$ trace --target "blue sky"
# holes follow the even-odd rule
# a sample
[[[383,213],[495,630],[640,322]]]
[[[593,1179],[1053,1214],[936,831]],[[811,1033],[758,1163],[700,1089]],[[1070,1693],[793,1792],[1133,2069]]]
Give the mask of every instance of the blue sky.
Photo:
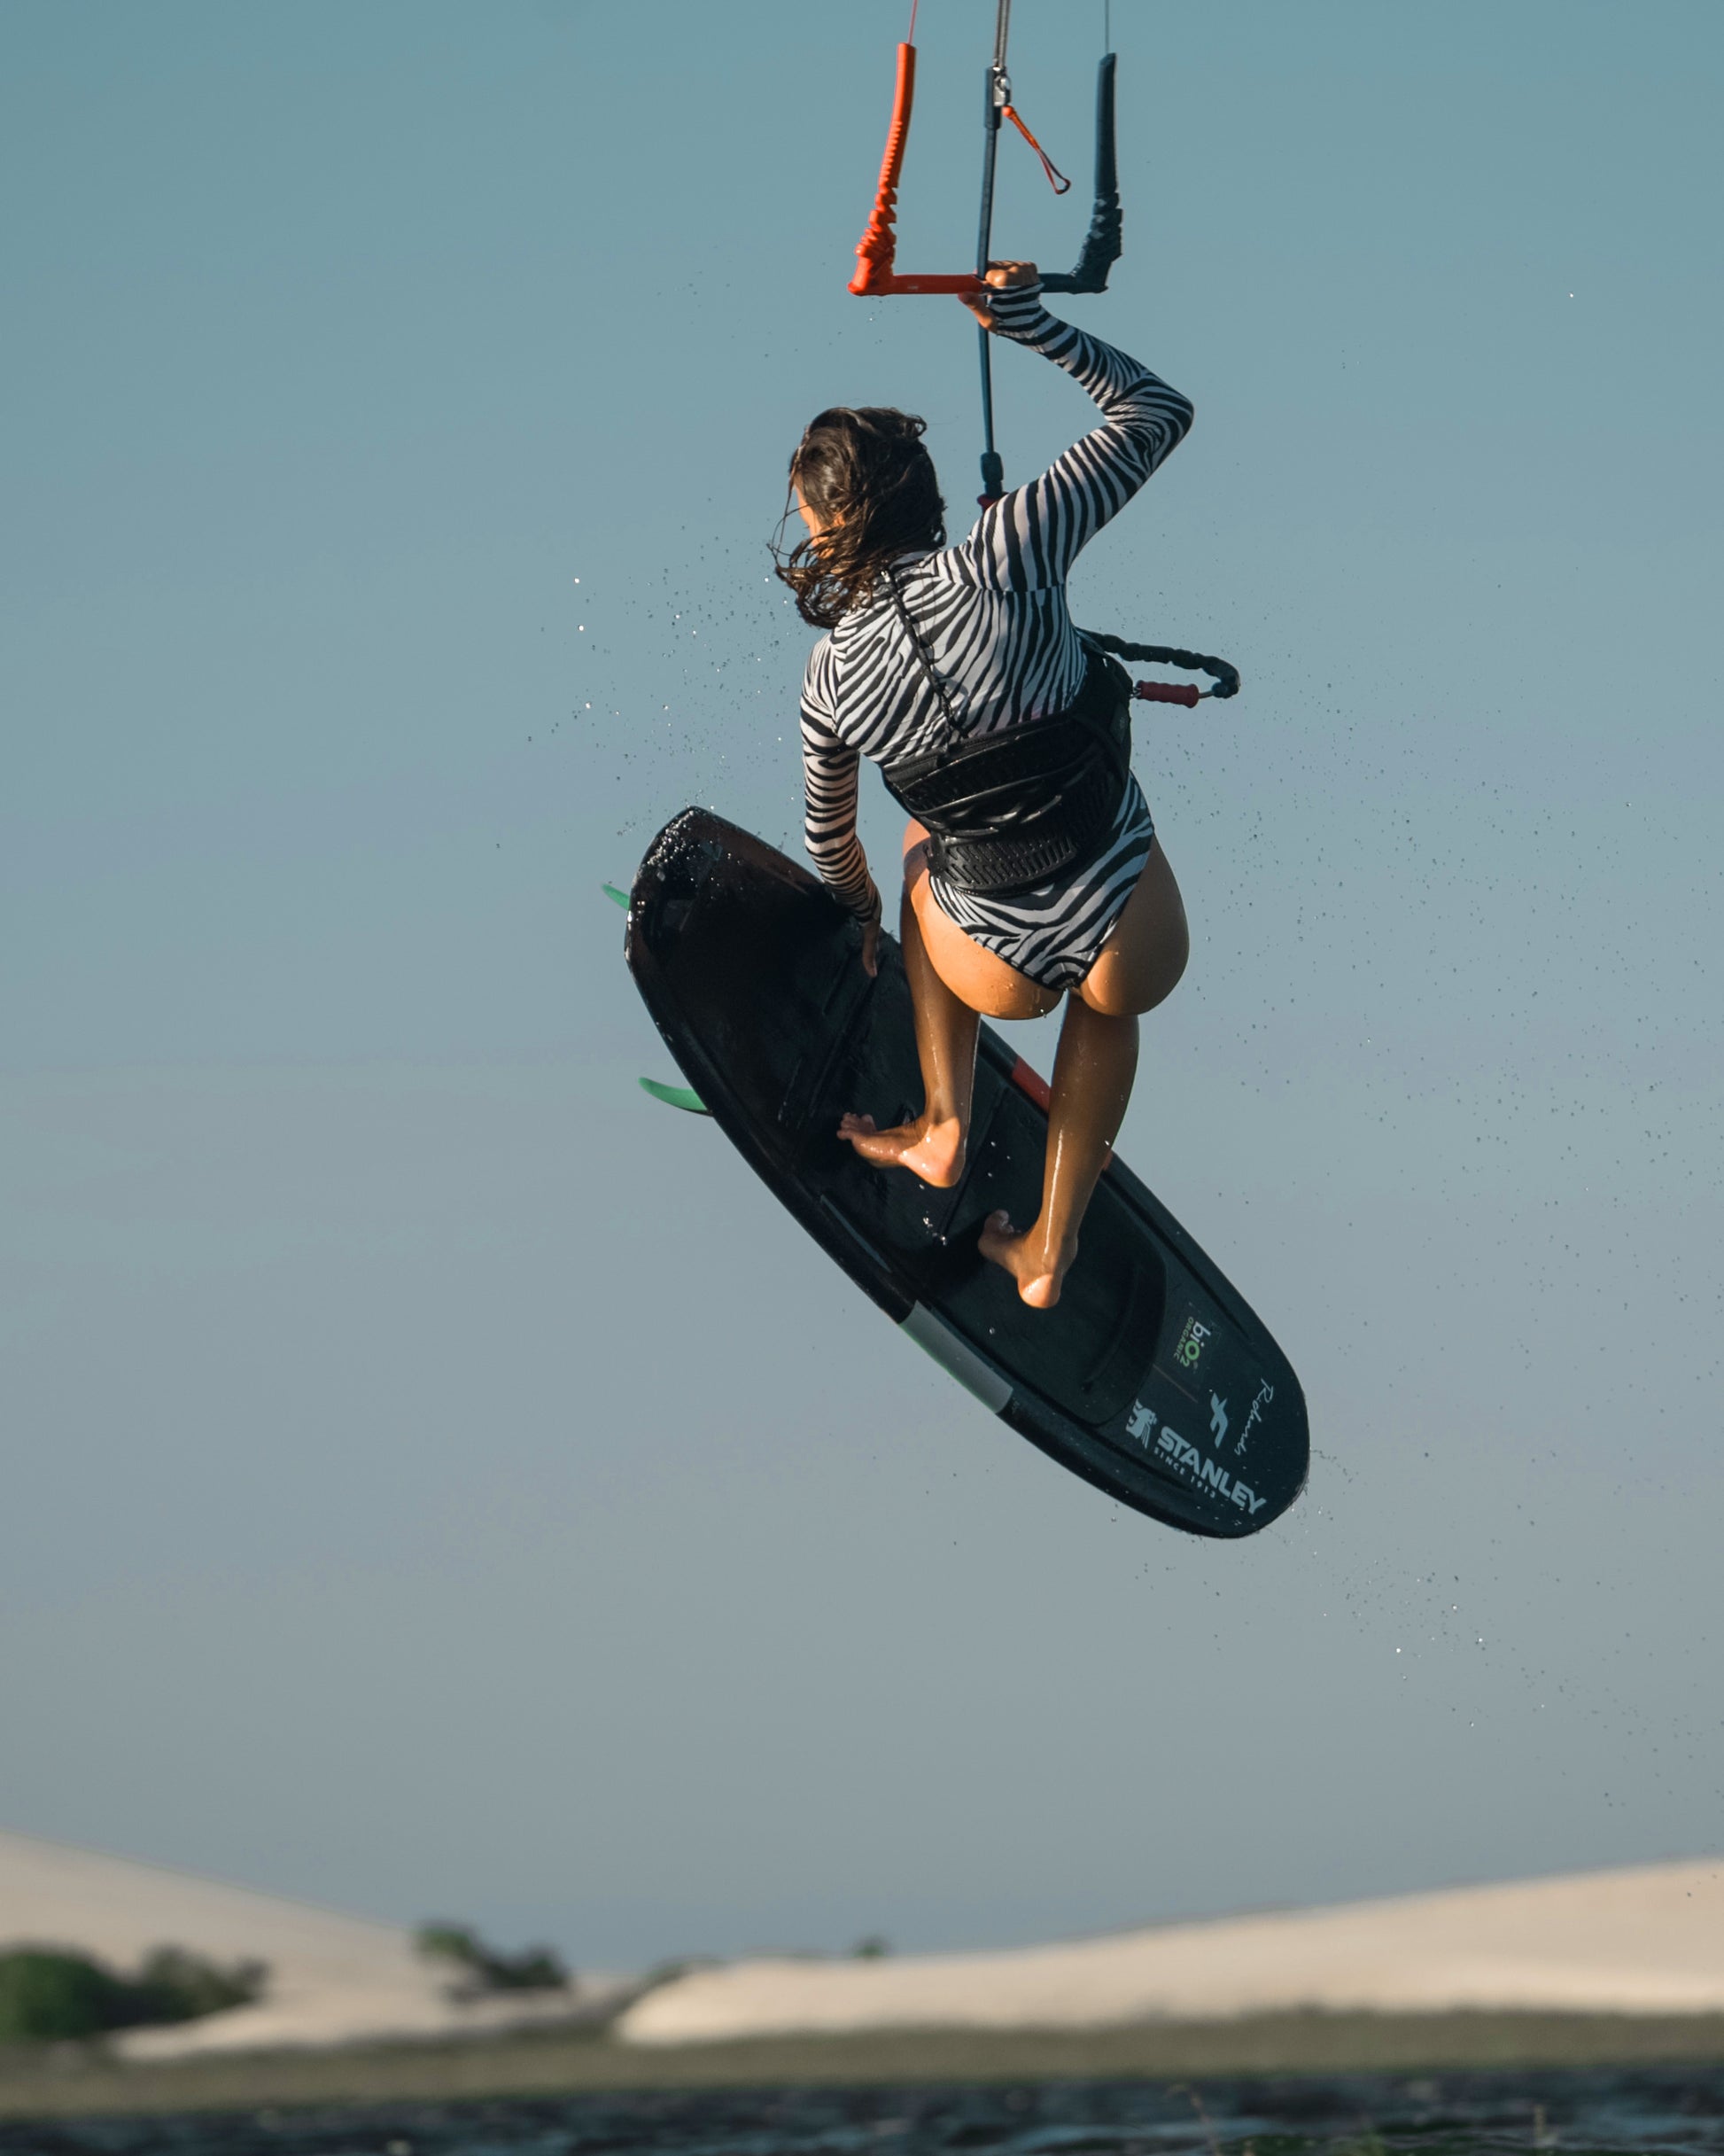
[[[620,964],[618,917],[596,892],[688,800],[795,843],[794,696],[808,635],[766,572],[788,448],[821,404],[892,401],[925,413],[953,512],[975,493],[974,334],[950,301],[858,302],[843,290],[876,172],[903,10],[883,5],[152,5],[6,4],[0,100],[8,332],[0,725],[6,1502],[0,1517],[0,1820],[392,1915],[459,1914],[610,1963],[759,1944],[989,1943],[1144,1919],[1715,1849],[1724,1750],[1716,1705],[1720,1288],[1720,98],[1724,22],[1715,6],[1115,4],[1128,245],[1111,293],[1071,308],[1194,397],[1193,435],[1073,580],[1079,620],[1230,655],[1246,693],[1142,725],[1137,759],[1193,922],[1192,970],[1153,1022],[1122,1149],[1251,1296],[1305,1378],[1317,1453],[1308,1498],[1258,1542],[1214,1550],[1119,1514],[989,1420],[819,1261],[712,1131],[640,1097],[636,1073],[672,1074]],[[926,0],[901,259],[962,268],[972,244],[985,0]],[[1012,50],[1019,105],[1056,157],[1083,174],[1101,8],[1019,0]],[[1005,350],[997,387],[1008,479],[1028,477],[1088,424],[1069,381]],[[1085,222],[1006,144],[998,245],[1063,263]],[[864,836],[889,861],[894,822],[873,787]]]

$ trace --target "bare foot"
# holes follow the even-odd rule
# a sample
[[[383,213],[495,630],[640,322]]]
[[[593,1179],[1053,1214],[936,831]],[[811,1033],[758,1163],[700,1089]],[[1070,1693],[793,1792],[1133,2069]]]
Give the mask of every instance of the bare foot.
[[[1062,1252],[1051,1254],[1033,1230],[1023,1234],[1014,1229],[1007,1213],[1002,1210],[990,1215],[981,1234],[979,1246],[982,1256],[1013,1274],[1021,1300],[1032,1308],[1049,1309],[1058,1304],[1064,1278],[1078,1251],[1075,1241]]]
[[[872,1117],[848,1113],[841,1121],[837,1135],[852,1144],[858,1156],[876,1165],[905,1167],[934,1188],[951,1188],[963,1174],[966,1156],[965,1133],[958,1118],[930,1124],[926,1115],[905,1125],[883,1131],[877,1130]]]

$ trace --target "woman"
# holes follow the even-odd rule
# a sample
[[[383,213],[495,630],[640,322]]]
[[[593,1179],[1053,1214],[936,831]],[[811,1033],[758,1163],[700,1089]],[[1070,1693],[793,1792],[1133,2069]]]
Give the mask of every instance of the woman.
[[[1037,720],[1050,722],[1009,745],[1020,760],[1017,798],[974,844],[930,808],[905,831],[900,930],[927,1102],[920,1117],[883,1132],[865,1114],[846,1115],[839,1132],[870,1163],[907,1168],[932,1187],[951,1187],[964,1172],[980,1017],[1034,1018],[1068,998],[1052,1079],[1041,1212],[1024,1229],[996,1212],[982,1232],[982,1254],[1011,1273],[1026,1304],[1052,1308],[1077,1251],[1080,1223],[1130,1098],[1138,1057],[1138,1016],[1163,1000],[1181,977],[1190,948],[1181,897],[1119,743],[1121,681],[1107,684],[1067,611],[1066,577],[1080,549],[1147,480],[1190,427],[1192,404],[1136,362],[1046,313],[1033,264],[995,266],[971,309],[983,328],[1039,352],[1074,376],[1100,407],[1104,421],[1036,480],[992,503],[959,545],[946,547],[943,504],[920,420],[893,410],[833,409],[811,424],[790,464],[795,501],[809,533],[779,568],[806,619],[827,629],[808,661],[801,710],[809,850],[832,893],[862,923],[862,963],[874,971],[881,906],[855,829],[859,757],[867,755],[905,805],[964,792],[937,776],[981,770],[1007,745],[991,737]],[[1023,802],[1024,750],[1060,774],[1042,804]],[[1049,831],[1052,852],[1013,850],[1013,830]],[[1031,881],[1022,872],[1050,858],[1061,865]],[[991,810],[1007,797],[990,777]]]

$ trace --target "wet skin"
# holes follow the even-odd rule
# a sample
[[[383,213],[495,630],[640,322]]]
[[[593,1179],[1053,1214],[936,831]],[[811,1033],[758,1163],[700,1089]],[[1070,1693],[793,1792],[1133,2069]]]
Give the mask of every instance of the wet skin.
[[[1003,1211],[991,1215],[980,1237],[981,1254],[1012,1274],[1024,1303],[1037,1309],[1053,1307],[1078,1248],[1078,1230],[1129,1101],[1138,1062],[1138,1017],[1163,1000],[1181,978],[1189,953],[1188,929],[1177,885],[1157,841],[1122,914],[1083,982],[1069,993],[1054,1067],[1041,1208],[1035,1222],[1020,1231]],[[912,820],[905,832],[899,937],[911,991],[926,1107],[912,1122],[881,1132],[866,1115],[845,1115],[837,1132],[874,1165],[906,1168],[934,1187],[950,1188],[963,1174],[970,1122],[979,1018],[1024,1019],[1046,1016],[1062,999],[978,945],[945,915],[932,894],[927,869],[925,829]],[[1034,263],[993,265],[986,281],[999,289],[1036,282]],[[864,930],[862,962],[871,976],[877,969],[878,919]],[[797,507],[812,537],[828,527],[796,490]],[[986,298],[962,302],[985,329],[993,327]]]
[[[1166,999],[1182,976],[1190,950],[1187,925],[1177,883],[1158,840],[1120,919],[1082,984],[1069,992],[1053,1072],[1041,1209],[1034,1223],[1021,1230],[1002,1212],[991,1216],[980,1238],[981,1254],[1012,1274],[1023,1301],[1033,1308],[1052,1308],[1077,1251],[1080,1224],[1129,1102],[1138,1060],[1138,1017]],[[847,1115],[837,1132],[874,1165],[906,1167],[935,1187],[951,1187],[964,1172],[980,1017],[1024,1019],[1044,1016],[1060,1003],[1060,992],[1040,985],[979,945],[945,915],[932,893],[926,864],[926,830],[913,821],[906,827],[900,932],[927,1104],[920,1117],[881,1132],[868,1116]]]

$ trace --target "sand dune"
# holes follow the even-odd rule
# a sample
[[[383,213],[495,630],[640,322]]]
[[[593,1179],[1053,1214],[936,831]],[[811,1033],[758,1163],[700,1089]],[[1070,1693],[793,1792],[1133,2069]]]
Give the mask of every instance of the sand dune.
[[[1003,1953],[909,1956],[876,1961],[754,1960],[695,1973],[640,1997],[623,2013],[616,2033],[637,2046],[909,2030],[1100,2030],[1155,2020],[1209,2021],[1301,2009],[1425,2015],[1459,2010],[1658,2015],[1724,2012],[1724,1858],[1431,1893],[1316,1910],[1178,1926]],[[571,2018],[577,2002],[555,1994],[456,2002],[439,1972],[416,1957],[408,1929],[24,1835],[0,1833],[0,1942],[72,1946],[125,1968],[157,1945],[178,1944],[224,1961],[262,1958],[271,1970],[266,1998],[189,2026],[127,2033],[119,2048],[137,2059],[478,2033]],[[623,2002],[631,1988],[616,1981],[584,1988],[581,2007]]]
[[[1154,2020],[1206,2020],[1303,2008],[1388,2013],[1477,2009],[1666,2014],[1724,2011],[1724,1858],[1433,1893],[1309,1911],[1168,1927],[1006,1953],[945,1955],[847,1962],[756,1960],[693,1973],[641,1999],[622,2016],[617,2033],[634,2044],[661,2045],[781,2035],[920,2029],[1096,2029]]]
[[[449,1999],[447,1976],[415,1956],[409,1930],[159,1867],[98,1854],[25,1835],[0,1832],[0,1945],[35,1943],[74,1948],[123,1968],[164,1943],[183,1947],[226,1962],[261,1958],[271,1971],[268,1993],[260,2002],[177,2027],[128,2032],[117,2041],[127,2056],[163,2059],[206,2052],[474,2032],[570,2018],[575,2002],[564,1994],[518,1995],[465,2004]]]

